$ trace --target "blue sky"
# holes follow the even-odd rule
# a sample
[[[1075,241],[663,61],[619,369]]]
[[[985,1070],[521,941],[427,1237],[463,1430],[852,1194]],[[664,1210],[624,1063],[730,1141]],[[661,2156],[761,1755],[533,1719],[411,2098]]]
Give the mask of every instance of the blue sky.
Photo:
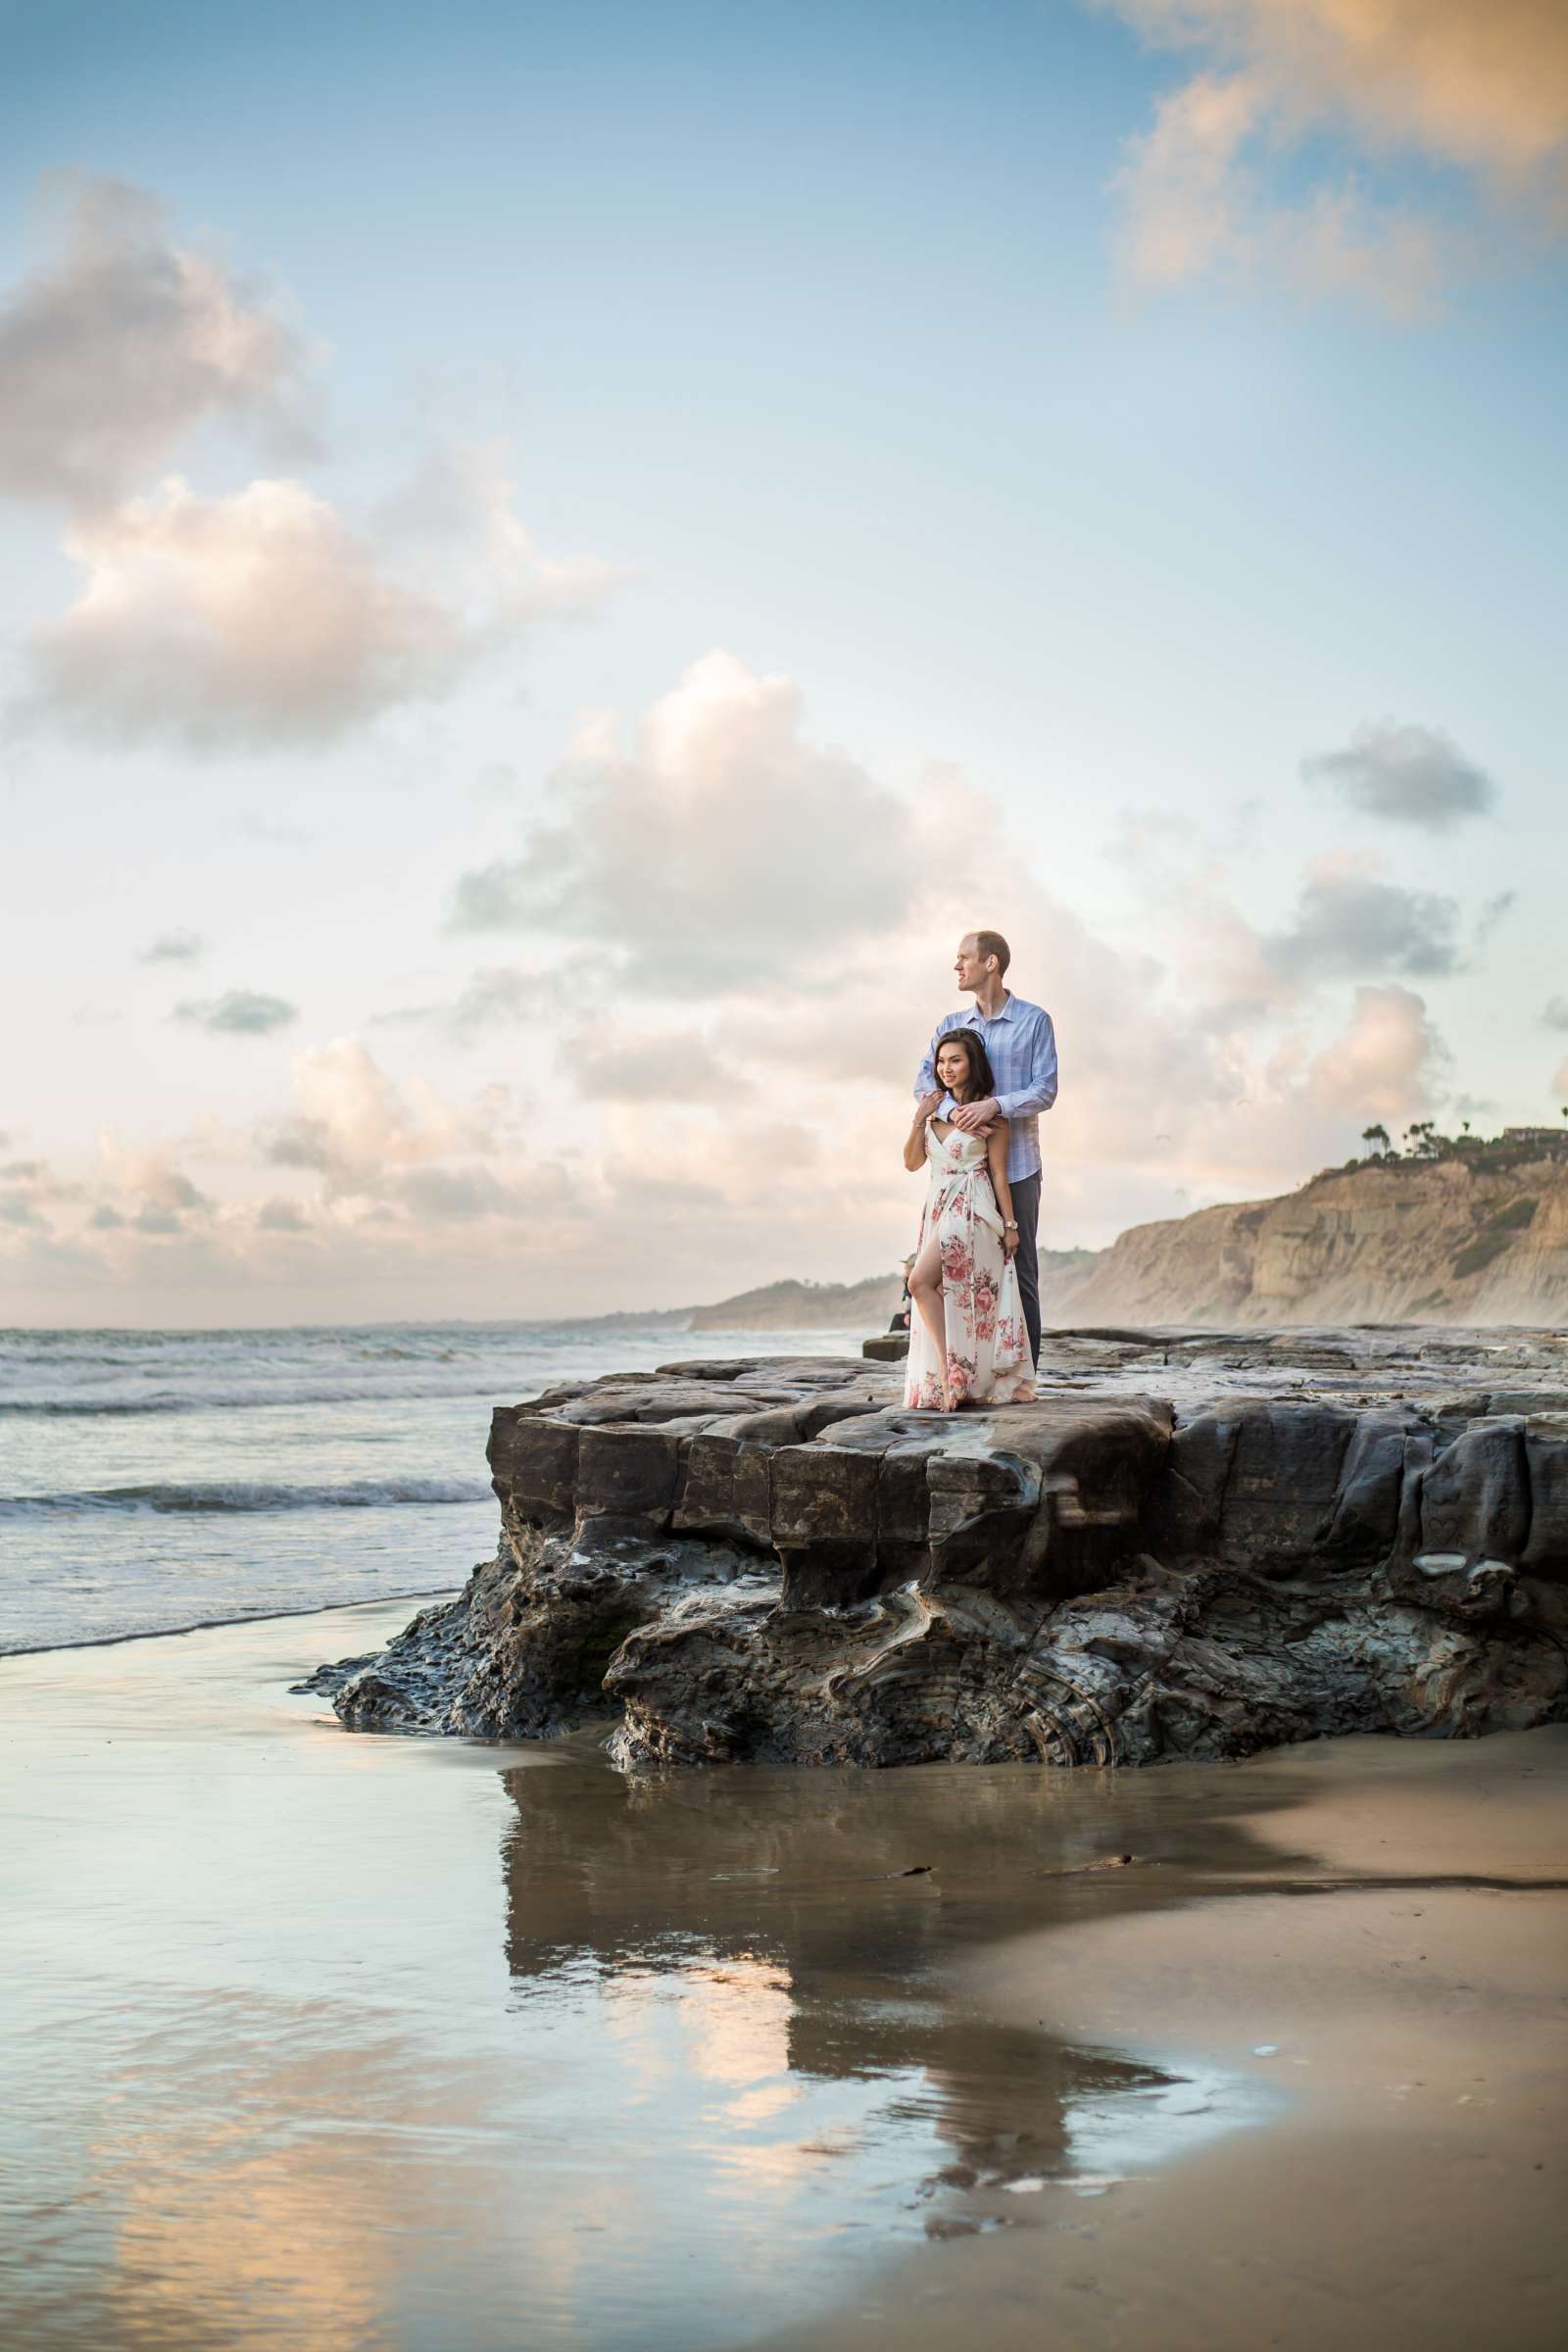
[[[13,503],[0,587],[11,878],[5,983],[33,1012],[6,1109],[15,1316],[34,1321],[285,1320],[302,1313],[557,1312],[694,1298],[789,1272],[847,1278],[893,1262],[914,1212],[896,1163],[908,1058],[943,1010],[957,931],[998,918],[1015,934],[1017,987],[1058,1011],[1065,1081],[1049,1132],[1048,1241],[1101,1243],[1129,1221],[1285,1187],[1349,1149],[1368,1118],[1555,1119],[1568,1056],[1560,952],[1564,36],[1552,10],[1510,10],[1478,61],[1458,0],[1219,0],[937,9],[273,9],[265,16],[132,6],[11,8],[0,305],[0,456]],[[462,874],[512,875],[489,930],[454,924]],[[685,965],[646,949],[687,892],[693,939]],[[150,287],[178,281],[180,318],[125,328]],[[98,207],[71,264],[59,243],[85,188]],[[594,853],[551,858],[555,824]],[[615,851],[649,821],[637,873]]]

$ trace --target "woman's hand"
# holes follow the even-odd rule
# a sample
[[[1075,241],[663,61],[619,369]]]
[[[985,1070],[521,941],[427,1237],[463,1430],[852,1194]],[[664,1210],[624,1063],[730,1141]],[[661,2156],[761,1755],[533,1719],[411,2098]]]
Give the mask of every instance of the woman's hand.
[[[926,1131],[929,1120],[942,1097],[938,1094],[929,1094],[917,1102],[903,1152],[903,1164],[908,1173],[922,1172],[927,1163]]]
[[[1004,1225],[1003,1246],[1005,1258],[1009,1262],[1013,1259],[1019,1247],[1020,1236],[1015,1224]]]

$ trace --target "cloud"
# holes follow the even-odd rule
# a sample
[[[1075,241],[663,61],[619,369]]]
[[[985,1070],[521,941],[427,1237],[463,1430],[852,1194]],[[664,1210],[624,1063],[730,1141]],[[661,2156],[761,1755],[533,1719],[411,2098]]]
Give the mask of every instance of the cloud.
[[[206,941],[198,934],[186,928],[159,935],[139,956],[138,960],[145,964],[167,961],[188,961],[200,958],[206,953]]]
[[[341,1187],[373,1180],[390,1167],[419,1164],[459,1151],[483,1152],[486,1142],[480,1126],[419,1083],[402,1091],[360,1041],[349,1038],[296,1056],[292,1071],[293,1110],[281,1119],[264,1123],[258,1138],[264,1158],[270,1163],[318,1171]]]
[[[411,1170],[397,1177],[391,1187],[392,1197],[420,1217],[440,1223],[495,1217],[517,1217],[533,1205],[544,1206],[539,1184],[506,1183],[487,1167],[458,1167],[427,1166]],[[542,1190],[553,1193],[559,1180],[559,1171],[551,1170]]]
[[[514,625],[546,616],[560,620],[592,612],[608,591],[631,576],[624,566],[592,558],[554,558],[542,552],[518,516],[512,449],[504,439],[446,446],[429,452],[411,481],[381,507],[376,519],[378,540],[416,552],[423,578],[438,566],[454,601],[494,597],[508,623]]]
[[[298,1019],[297,1007],[278,997],[242,990],[228,992],[215,1000],[184,1002],[176,1005],[173,1018],[200,1026],[215,1034],[265,1035]]]
[[[1486,947],[1498,927],[1519,904],[1519,891],[1511,888],[1493,895],[1485,901],[1474,925],[1473,940],[1475,953],[1479,955]]]
[[[84,1188],[60,1179],[47,1159],[34,1156],[13,1159],[0,1165],[0,1222],[15,1228],[44,1234],[54,1230],[50,1210],[81,1200]],[[0,1148],[6,1140],[0,1136]]]
[[[1152,129],[1128,142],[1128,158],[1118,181],[1126,206],[1121,247],[1122,264],[1137,281],[1157,288],[1175,286],[1206,270],[1235,247],[1237,199],[1233,179],[1238,152],[1254,125],[1258,101],[1247,82],[1201,74],[1159,101]]]
[[[1265,953],[1276,973],[1289,984],[1301,985],[1328,979],[1393,973],[1418,977],[1445,976],[1462,968],[1458,942],[1459,908],[1453,899],[1377,880],[1376,858],[1336,856],[1317,860],[1302,888],[1293,927],[1264,941]]]
[[[90,510],[107,506],[206,417],[228,415],[262,425],[275,439],[298,446],[302,345],[274,309],[216,261],[172,240],[163,207],[149,193],[114,179],[78,176],[59,183],[71,191],[55,256],[20,282],[0,312],[0,492]]]
[[[1412,1117],[1430,1106],[1433,1082],[1449,1061],[1448,1052],[1429,1019],[1422,997],[1398,985],[1357,987],[1350,1021],[1343,1034],[1309,1062],[1306,1089],[1314,1107],[1332,1116],[1391,1120]]]
[[[86,1197],[84,1186],[62,1179],[47,1159],[36,1156],[13,1159],[0,1165],[0,1223],[37,1235],[51,1235],[54,1230],[52,1211],[78,1203]],[[7,1140],[0,1135],[0,1148]]]
[[[1266,175],[1312,134],[1326,134],[1375,162],[1397,150],[1472,177],[1487,198],[1517,204],[1550,226],[1568,223],[1568,16],[1551,0],[1100,0],[1156,45],[1200,52],[1201,64],[1189,79],[1159,101],[1152,128],[1131,142],[1121,185],[1125,206],[1122,262],[1138,282],[1168,288],[1209,273],[1246,270],[1309,291],[1355,293],[1407,317],[1429,308],[1453,242],[1433,220],[1371,201],[1353,172],[1318,184],[1299,203],[1275,199]]]
[[[699,1032],[622,1031],[596,1027],[579,1029],[569,1038],[562,1064],[576,1088],[587,1101],[660,1104],[734,1104],[753,1092],[750,1079],[718,1055],[710,1040]]]
[[[574,614],[612,576],[601,571],[594,586],[522,551],[522,539],[496,548],[498,525],[489,511],[470,516],[481,561],[460,580],[423,566],[418,587],[399,575],[396,551],[356,530],[335,508],[293,479],[261,479],[228,496],[206,498],[172,475],[155,493],[74,520],[64,544],[82,580],[74,603],[30,639],[32,684],[15,725],[43,722],[114,742],[172,741],[198,753],[328,742],[399,706],[443,698],[471,667],[548,611]]]
[[[160,1152],[122,1146],[113,1135],[102,1138],[99,1152],[111,1187],[136,1203],[136,1217],[161,1220],[146,1230],[171,1230],[188,1213],[203,1214],[213,1205],[188,1175]]]
[[[1558,994],[1549,999],[1543,1008],[1540,1018],[1544,1025],[1553,1030],[1568,1031],[1568,995]]]
[[[273,1197],[261,1203],[256,1212],[256,1223],[260,1231],[273,1233],[302,1234],[310,1230],[309,1220],[299,1205],[293,1201]]]
[[[1356,189],[1319,190],[1307,204],[1295,208],[1271,205],[1243,160],[1270,122],[1270,101],[1255,76],[1202,74],[1159,101],[1152,128],[1128,142],[1127,160],[1115,182],[1124,204],[1116,254],[1121,268],[1136,284],[1167,292],[1205,275],[1264,278],[1301,294],[1354,297],[1402,318],[1416,318],[1432,308],[1442,266],[1433,230],[1398,211],[1372,205]]]
[[[1205,49],[1284,97],[1290,91],[1300,114],[1338,114],[1370,138],[1402,142],[1439,159],[1486,172],[1512,185],[1537,171],[1557,176],[1568,145],[1568,24],[1556,0],[1494,0],[1483,11],[1470,0],[1107,0],[1112,9],[1157,43]]]
[[[444,1030],[455,1042],[466,1045],[495,1031],[552,1017],[559,993],[544,976],[517,966],[493,966],[476,969],[455,999],[395,1008],[371,1015],[370,1026],[433,1026]]]
[[[328,740],[394,704],[448,691],[466,658],[457,617],[381,573],[375,554],[331,507],[292,480],[258,481],[233,496],[206,500],[173,477],[158,493],[74,524],[66,551],[84,575],[80,593],[64,615],[34,633],[32,711],[80,732],[128,743],[171,737],[197,751]]]
[[[1305,781],[1326,783],[1351,807],[1374,816],[1438,834],[1469,818],[1492,813],[1497,798],[1495,782],[1439,731],[1386,720],[1359,728],[1347,748],[1304,760],[1300,770]]]
[[[909,806],[879,786],[844,754],[803,740],[801,692],[789,678],[756,675],[729,654],[715,650],[697,662],[642,720],[632,756],[623,757],[612,720],[594,721],[553,780],[554,817],[530,830],[520,853],[464,873],[455,888],[449,928],[464,933],[523,931],[579,941],[611,959],[629,988],[679,998],[818,971],[825,985],[860,941],[896,925],[935,884],[938,840],[910,821]]]

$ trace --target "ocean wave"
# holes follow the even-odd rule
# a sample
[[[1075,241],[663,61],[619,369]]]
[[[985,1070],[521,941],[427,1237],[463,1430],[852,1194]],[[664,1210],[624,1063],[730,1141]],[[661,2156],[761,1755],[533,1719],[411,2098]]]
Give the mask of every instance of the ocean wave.
[[[212,1409],[240,1409],[320,1403],[392,1402],[442,1398],[514,1402],[528,1390],[528,1381],[508,1383],[505,1387],[475,1385],[471,1374],[459,1381],[417,1386],[392,1381],[379,1385],[347,1382],[208,1389],[186,1394],[161,1390],[143,1396],[0,1396],[0,1416],[55,1417],[184,1413]]]
[[[425,1504],[471,1504],[490,1500],[490,1489],[476,1480],[396,1476],[354,1480],[334,1485],[293,1485],[240,1481],[132,1485],[30,1496],[0,1497],[0,1519],[47,1517],[59,1514],[126,1511],[152,1513],[268,1512],[316,1508],[371,1508]]]

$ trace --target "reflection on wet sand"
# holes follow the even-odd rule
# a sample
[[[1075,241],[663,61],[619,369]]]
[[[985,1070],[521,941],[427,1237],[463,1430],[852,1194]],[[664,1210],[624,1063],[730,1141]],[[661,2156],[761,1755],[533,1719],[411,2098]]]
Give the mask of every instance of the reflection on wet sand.
[[[251,1999],[196,2004],[183,2000],[147,2011],[118,2065],[93,2146],[85,2194],[119,2215],[113,2265],[105,2281],[102,2342],[178,2348],[291,2340],[326,2352],[347,2352],[372,2339],[386,2313],[384,2246],[388,2229],[416,2219],[417,2178],[407,2172],[393,2181],[395,2209],[388,2211],[387,2182],[368,2177],[361,2136],[347,2120],[355,2096],[349,2079],[370,2063],[408,2087],[395,2034],[368,2048],[364,2017],[327,2007],[307,2016]],[[406,2129],[428,2128],[411,2112]]]
[[[1001,2215],[1003,2193],[1022,2179],[1063,2180],[1105,2161],[1149,2165],[1194,2139],[1259,2117],[1259,2094],[1207,2074],[1202,2083],[1051,2034],[998,2024],[956,2000],[943,1975],[963,1946],[1057,1919],[1185,1899],[1193,1881],[1158,1864],[1178,1829],[1170,1808],[1124,1788],[1109,1810],[1039,1773],[934,1768],[895,1776],[755,1771],[606,1780],[601,1762],[580,1744],[557,1772],[508,1776],[518,1818],[507,1845],[509,1965],[522,2000],[570,1986],[599,2001],[631,2082],[668,2087],[673,2067],[716,2089],[694,2120],[714,2148],[714,2169],[780,2191],[824,2165],[858,2156],[881,2174],[880,2226],[948,2230]],[[1205,1821],[1204,1880],[1258,1872],[1259,1850],[1246,1833]],[[1136,1825],[1145,1850],[1112,1890],[1094,1867]],[[859,2087],[854,2119],[824,2132],[815,2110],[829,2085]],[[857,2186],[842,2175],[827,2186],[841,2209]]]
[[[23,2259],[0,2273],[0,2339],[61,2352],[125,2345],[153,2352],[440,2352],[721,2351],[768,2325],[815,2325],[904,2241],[1033,2216],[1093,2175],[1164,2166],[1206,2135],[1255,2118],[1257,2094],[1230,2079],[1074,2040],[1048,2014],[1005,2019],[963,1992],[960,1963],[1022,1929],[1120,1923],[1312,1862],[1264,1848],[1238,1819],[1296,1801],[1292,1767],[1132,1776],[934,1767],[887,1774],[747,1770],[623,1779],[589,1740],[530,1751],[352,1740],[287,1690],[314,1658],[312,1630],[250,1626],[124,1650],[9,1661],[1,1679],[11,1734],[0,1760],[14,1798],[0,1932],[11,1948],[15,2042],[0,2128],[0,2226]]]

